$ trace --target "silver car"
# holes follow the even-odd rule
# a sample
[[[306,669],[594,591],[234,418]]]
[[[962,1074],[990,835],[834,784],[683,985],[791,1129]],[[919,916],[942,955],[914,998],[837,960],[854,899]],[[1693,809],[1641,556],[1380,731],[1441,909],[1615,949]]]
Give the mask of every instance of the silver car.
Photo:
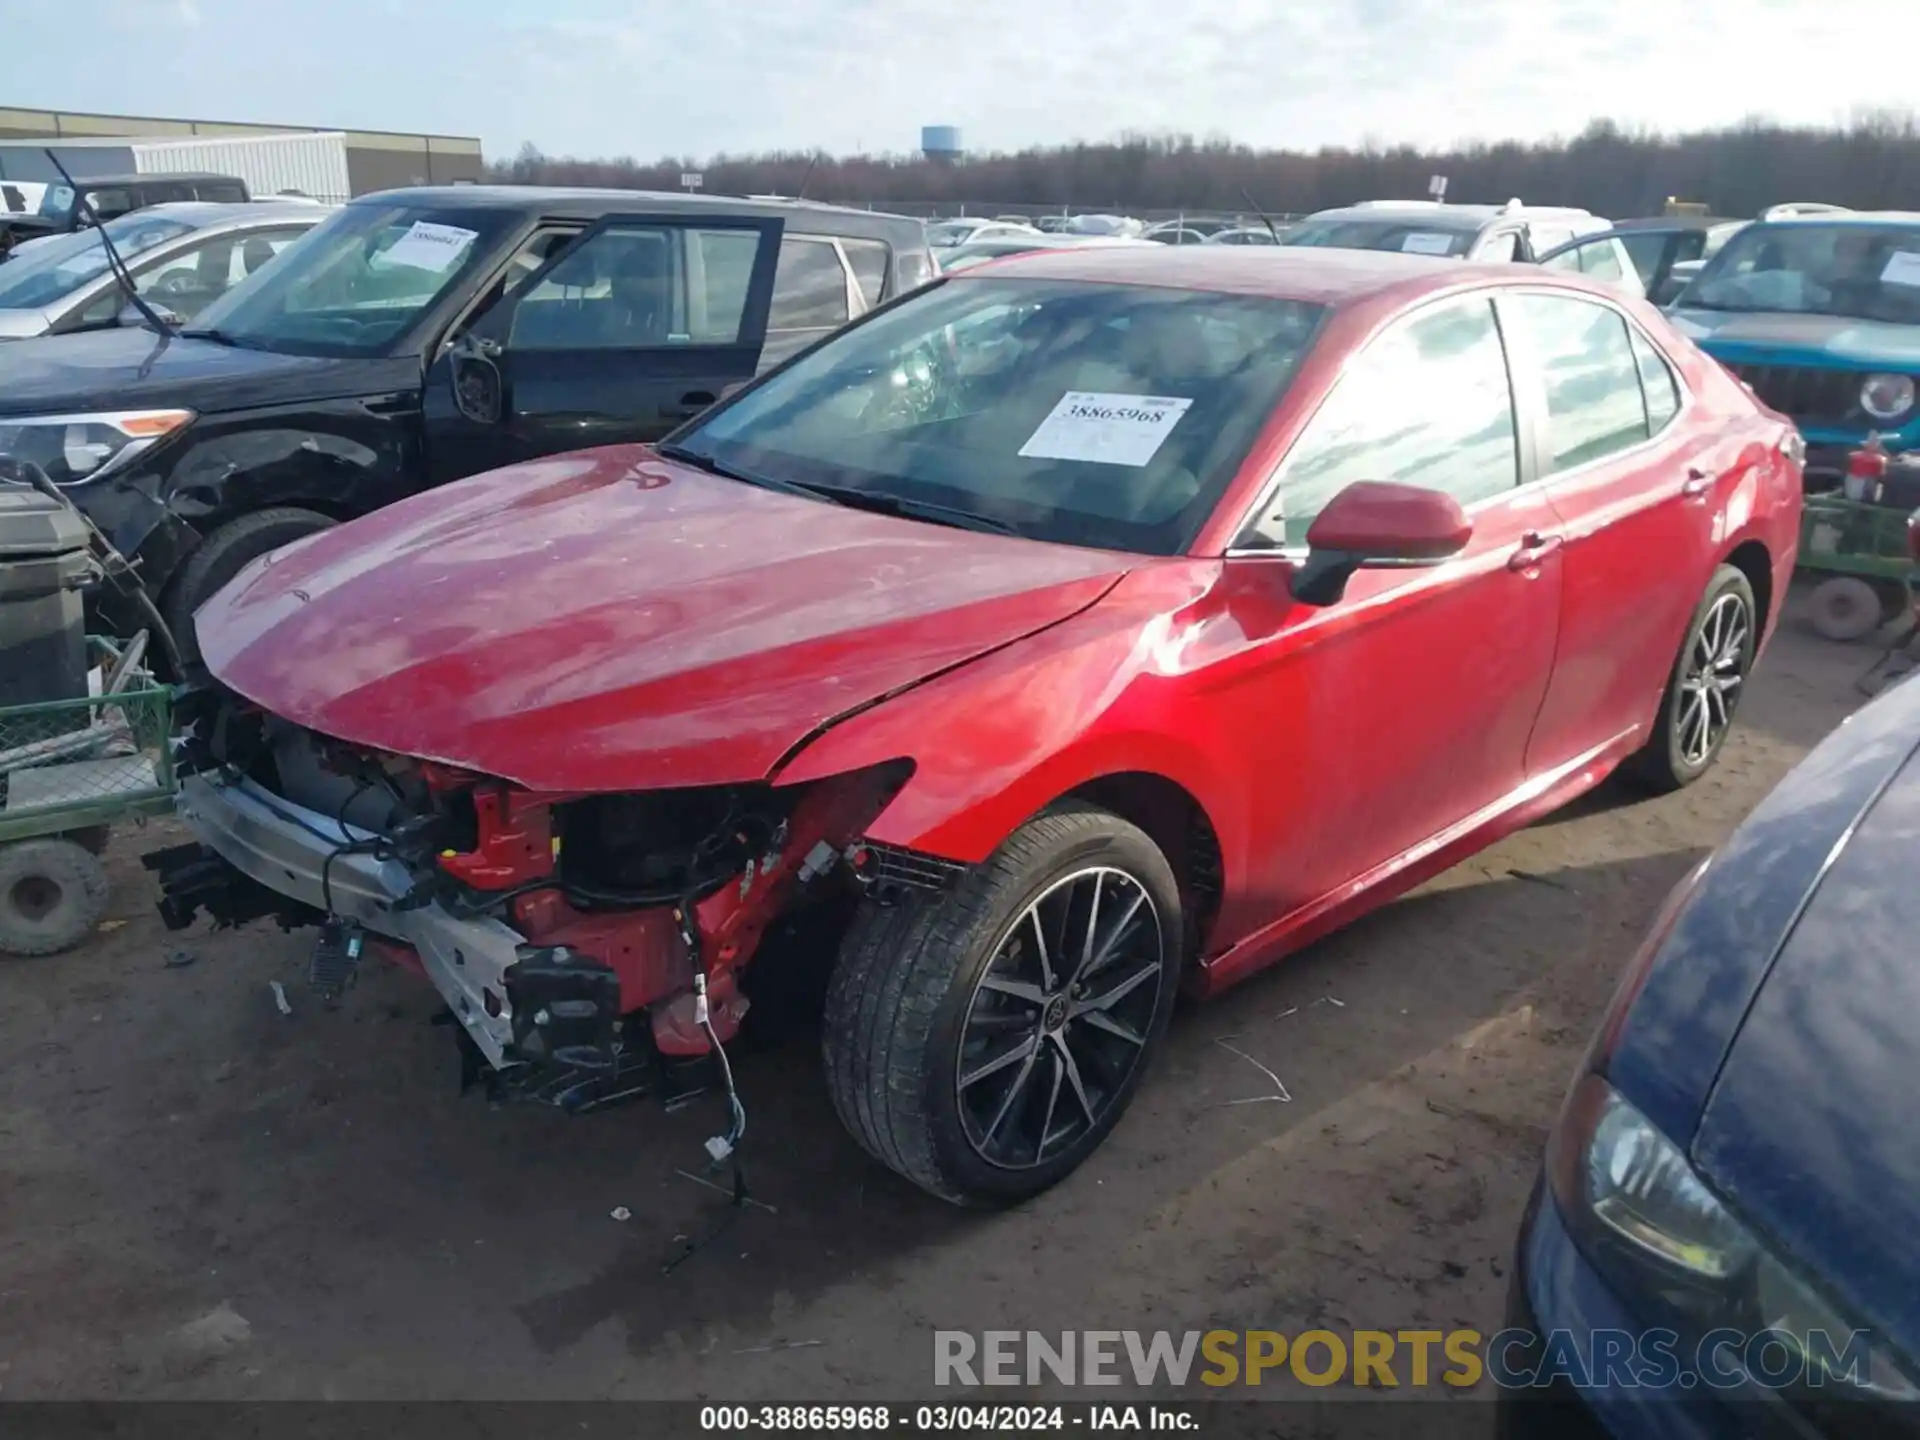
[[[285,247],[332,212],[333,207],[304,202],[258,202],[227,204],[184,202],[152,206],[108,221],[105,226],[143,299],[163,317],[186,321],[237,282],[274,259]],[[111,272],[98,230],[88,229],[23,245],[0,270],[0,341],[145,322],[130,305]]]

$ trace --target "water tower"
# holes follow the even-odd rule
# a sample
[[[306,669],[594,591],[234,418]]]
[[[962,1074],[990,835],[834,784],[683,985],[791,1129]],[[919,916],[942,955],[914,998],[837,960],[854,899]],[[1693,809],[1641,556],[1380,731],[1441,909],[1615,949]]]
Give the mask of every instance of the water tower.
[[[945,125],[930,125],[923,127],[921,134],[921,149],[925,159],[942,162],[953,163],[963,158],[964,150],[960,127]]]

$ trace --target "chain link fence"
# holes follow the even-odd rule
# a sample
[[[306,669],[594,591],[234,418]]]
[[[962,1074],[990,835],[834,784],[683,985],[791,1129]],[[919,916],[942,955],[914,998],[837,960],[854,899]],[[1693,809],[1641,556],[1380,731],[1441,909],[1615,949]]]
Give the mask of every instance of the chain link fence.
[[[174,781],[171,746],[171,692],[163,686],[147,685],[101,696],[0,708],[0,841],[107,821],[130,806],[172,794]]]

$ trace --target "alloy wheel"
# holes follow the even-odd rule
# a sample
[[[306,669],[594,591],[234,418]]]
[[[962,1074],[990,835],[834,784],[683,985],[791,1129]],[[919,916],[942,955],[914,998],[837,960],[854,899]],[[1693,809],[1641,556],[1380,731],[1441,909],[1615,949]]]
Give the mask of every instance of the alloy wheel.
[[[1136,878],[1115,867],[1090,867],[1057,881],[1025,908],[1003,934],[976,988],[965,1018],[955,1080],[960,1115],[968,1143],[982,1159],[1001,1168],[1027,1169],[1055,1159],[1100,1125],[1124,1091],[1145,1052],[1167,970],[1160,918],[1147,891]]]
[[[1752,629],[1748,607],[1739,593],[1719,595],[1700,624],[1683,670],[1674,721],[1676,746],[1684,763],[1692,768],[1704,765],[1725,737],[1747,670]]]

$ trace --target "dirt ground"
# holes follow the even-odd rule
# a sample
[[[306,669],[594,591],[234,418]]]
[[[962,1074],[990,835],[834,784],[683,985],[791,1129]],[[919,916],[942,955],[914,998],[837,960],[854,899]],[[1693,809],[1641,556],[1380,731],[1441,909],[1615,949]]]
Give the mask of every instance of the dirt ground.
[[[375,972],[331,1011],[304,991],[305,940],[270,928],[167,935],[136,857],[175,837],[165,825],[116,837],[112,916],[84,951],[49,961],[0,961],[0,1397],[903,1399],[930,1396],[934,1328],[1499,1328],[1511,1242],[1549,1121],[1614,978],[1666,893],[1861,696],[1853,685],[1875,651],[1817,640],[1789,613],[1716,772],[1687,793],[1647,803],[1609,787],[1213,1003],[1186,1009],[1131,1113],[1099,1155],[1062,1187],[1008,1214],[965,1214],[928,1199],[864,1158],[833,1120],[810,1036],[741,1059],[753,1206],[739,1211],[692,1179],[722,1118],[714,1099],[669,1114],[652,1101],[580,1118],[457,1095],[454,1041],[428,1022],[436,997],[403,972]],[[1291,1103],[1224,1104],[1271,1090],[1259,1068],[1214,1042],[1224,1037],[1282,1077]],[[668,1276],[662,1264],[722,1219],[727,1227]],[[268,985],[283,981],[295,1013],[281,1015]]]

